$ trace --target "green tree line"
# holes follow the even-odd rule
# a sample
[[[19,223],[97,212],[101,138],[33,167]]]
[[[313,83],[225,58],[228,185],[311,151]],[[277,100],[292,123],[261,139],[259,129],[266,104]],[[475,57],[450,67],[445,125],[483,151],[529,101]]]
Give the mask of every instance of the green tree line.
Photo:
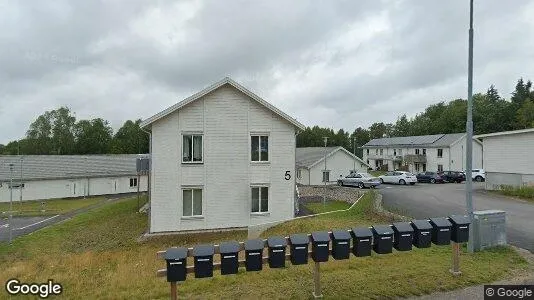
[[[6,146],[0,144],[0,154],[11,155],[23,154],[28,155],[73,155],[96,154],[126,154],[149,153],[149,139],[148,134],[140,129],[141,120],[127,120],[118,131],[114,133],[109,122],[101,118],[86,120],[77,120],[72,111],[67,107],[61,107],[55,110],[47,111],[31,123],[25,137],[19,140],[9,142]]]
[[[107,121],[100,118],[89,120],[77,120],[68,107],[62,107],[56,110],[48,111],[41,115],[30,125],[25,138],[0,146],[0,154],[93,154],[116,153],[149,153],[149,136],[139,128],[140,120],[127,120],[115,134]],[[405,114],[400,116],[395,123],[376,122],[367,128],[358,127],[351,132],[343,129],[336,130],[317,126],[308,127],[297,136],[297,147],[313,147],[324,146],[323,137],[328,137],[328,146],[342,146],[351,151],[356,147],[356,154],[361,157],[363,151],[357,148],[375,138],[465,132],[467,104],[466,99],[457,99],[447,102],[441,102],[429,106],[422,112],[409,119]],[[528,128],[534,127],[534,90],[531,82],[519,79],[509,100],[502,98],[492,84],[485,93],[478,93],[473,96],[473,111],[474,133],[479,134]]]
[[[410,136],[465,132],[467,116],[467,99],[455,99],[448,102],[441,102],[429,106],[422,112],[411,118],[404,115],[399,116],[395,123],[376,122],[367,128],[359,127],[351,132],[340,129],[336,131],[329,128],[322,128],[318,126],[308,127],[297,136],[297,147],[311,147],[324,146],[323,137],[328,137],[328,146],[342,146],[352,152],[356,147],[356,155],[362,157],[362,149],[357,149],[372,139],[386,137]],[[534,128],[534,90],[532,86],[532,82],[519,79],[509,101],[500,96],[495,86],[491,85],[485,93],[478,93],[473,96],[473,121],[475,134],[482,134],[495,132],[530,128]]]

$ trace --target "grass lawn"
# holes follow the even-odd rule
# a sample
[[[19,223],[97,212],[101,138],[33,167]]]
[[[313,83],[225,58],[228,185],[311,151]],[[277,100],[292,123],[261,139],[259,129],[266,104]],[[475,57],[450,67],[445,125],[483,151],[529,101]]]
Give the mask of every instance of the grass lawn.
[[[59,224],[16,239],[13,246],[0,243],[0,283],[12,278],[18,278],[25,282],[44,282],[51,278],[63,285],[64,297],[71,299],[89,298],[108,299],[169,299],[169,286],[165,279],[155,277],[156,270],[164,267],[164,262],[156,257],[156,252],[171,246],[189,246],[199,243],[216,243],[228,239],[246,240],[246,231],[188,235],[156,238],[144,243],[139,243],[135,240],[147,227],[147,216],[136,212],[136,199],[132,198],[109,204]],[[360,258],[324,263],[321,267],[321,280],[325,299],[347,299],[378,298],[427,294],[435,291],[453,289],[475,284],[489,282],[502,278],[526,267],[526,262],[510,248],[501,248],[472,254],[462,253],[461,262],[462,277],[454,277],[449,273],[451,248],[447,246],[432,246],[431,248]],[[190,273],[186,282],[178,285],[179,298],[218,299],[265,299],[310,298],[313,287],[312,265],[292,266],[289,262],[285,269],[270,269],[265,264],[262,272],[246,273],[243,268],[237,275],[224,276],[218,275],[210,279],[194,279]],[[368,194],[350,211],[286,222],[268,230],[265,235],[322,230],[391,222],[372,211],[372,192]]]
[[[325,206],[322,202],[312,202],[304,204],[304,206],[312,212],[316,214],[317,213],[321,213],[339,210],[344,210],[349,208],[351,204],[345,201],[327,201]]]
[[[31,216],[52,215],[61,214],[95,204],[105,199],[104,197],[86,197],[88,198],[64,199],[34,200],[30,201],[24,201],[21,203],[17,200],[13,200],[13,216]],[[0,203],[0,217],[9,215],[10,206],[10,202],[5,203]],[[40,202],[45,202],[44,211],[41,211],[43,207]]]
[[[501,190],[494,191],[497,193],[502,194],[508,196],[516,197],[529,201],[534,202],[534,187],[530,186],[519,187],[507,186],[503,186]]]
[[[372,175],[373,176],[377,177],[383,175],[384,175],[388,172],[384,171],[369,171],[368,173]]]

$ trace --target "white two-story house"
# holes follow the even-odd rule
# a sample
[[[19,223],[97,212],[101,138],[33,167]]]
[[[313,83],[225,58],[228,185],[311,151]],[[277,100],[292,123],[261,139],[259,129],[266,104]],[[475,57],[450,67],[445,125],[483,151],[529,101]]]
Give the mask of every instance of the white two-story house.
[[[225,78],[220,81],[153,116],[142,122],[141,127],[150,133],[151,171],[150,210],[150,232],[164,232],[232,228],[242,228],[246,226],[290,219],[294,217],[295,163],[296,134],[305,127],[300,123],[231,79]]]
[[[394,170],[405,170],[416,173],[420,172],[429,171],[437,172],[444,171],[465,171],[466,159],[466,133],[455,133],[453,134],[444,134],[417,136],[398,137],[374,139],[362,146],[363,150],[363,160],[369,164],[373,169]],[[482,144],[479,140],[473,139],[473,169],[483,168],[482,162],[483,150]]]

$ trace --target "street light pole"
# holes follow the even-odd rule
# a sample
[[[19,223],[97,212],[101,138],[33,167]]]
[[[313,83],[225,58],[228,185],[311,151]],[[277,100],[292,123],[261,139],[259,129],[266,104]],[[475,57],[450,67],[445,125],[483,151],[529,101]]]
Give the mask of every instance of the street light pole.
[[[12,235],[13,225],[12,221],[13,207],[13,171],[14,165],[12,162],[10,165],[9,163],[10,171],[10,205],[9,224],[9,243],[11,246],[12,242]]]
[[[323,205],[324,206],[326,206],[326,196],[327,188],[326,190],[327,184],[327,179],[325,175],[327,171],[327,167],[326,156],[327,155],[326,150],[327,143],[328,137],[323,137],[324,143],[324,164],[325,162],[323,176],[324,186]]]
[[[355,144],[355,137],[353,137],[353,155],[356,156],[355,149],[356,149]],[[353,161],[353,170],[355,173],[356,169],[356,159],[354,156]]]
[[[22,196],[23,191],[22,187],[23,181],[23,158],[21,155],[20,160],[20,197],[19,201],[21,209],[22,207],[22,206],[23,194]]]
[[[473,126],[472,115],[473,105],[472,92],[473,70],[473,0],[470,0],[470,10],[469,33],[468,67],[468,99],[467,103],[466,142],[466,200],[467,212],[472,224],[473,222],[473,210],[472,187],[472,160]],[[468,251],[473,253],[473,245],[472,241],[474,240],[472,226],[470,226],[469,236]]]

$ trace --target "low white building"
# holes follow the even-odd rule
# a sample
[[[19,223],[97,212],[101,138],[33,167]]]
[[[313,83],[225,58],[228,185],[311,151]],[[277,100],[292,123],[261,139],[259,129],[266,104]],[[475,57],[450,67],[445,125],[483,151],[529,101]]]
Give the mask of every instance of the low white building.
[[[405,170],[416,173],[428,171],[465,171],[466,161],[466,133],[455,133],[453,134],[444,134],[417,136],[397,137],[374,139],[370,141],[363,146],[363,160],[367,162],[373,169],[394,170]],[[478,169],[483,168],[483,149],[482,144],[479,140],[473,139],[473,169]]]
[[[296,154],[297,176],[297,183],[305,185],[323,185],[325,181],[329,184],[335,184],[339,178],[348,175],[351,171],[362,172],[366,172],[370,166],[361,159],[342,147],[338,146],[336,147],[307,147],[297,148]],[[326,170],[325,167],[325,152],[326,154]]]
[[[534,186],[534,128],[521,130],[493,133],[474,136],[482,141],[484,146],[484,169],[486,173],[486,189],[493,190],[500,189],[502,185],[521,186]]]
[[[164,232],[237,228],[264,223],[292,219],[295,211],[295,153],[297,132],[304,129],[303,125],[228,77],[220,81],[143,121],[140,126],[151,133],[151,156],[150,232]]]
[[[148,176],[144,175],[140,177],[138,182],[136,167],[136,160],[140,155],[88,155],[84,156],[74,155],[30,155],[18,156],[10,155],[8,156],[0,156],[0,202],[9,202],[12,195],[14,201],[19,201],[22,192],[22,200],[34,200],[60,198],[70,198],[101,195],[129,193],[137,192],[137,186],[143,192],[147,191],[148,181]]]

